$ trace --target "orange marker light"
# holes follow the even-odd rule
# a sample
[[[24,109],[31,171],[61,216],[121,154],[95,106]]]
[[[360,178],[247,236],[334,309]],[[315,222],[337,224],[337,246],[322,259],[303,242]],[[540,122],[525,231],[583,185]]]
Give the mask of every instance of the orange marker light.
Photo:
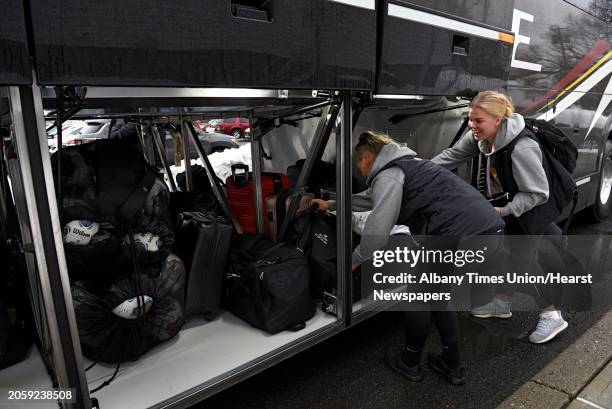
[[[506,43],[513,44],[514,42],[514,35],[501,32],[499,32],[499,40]]]

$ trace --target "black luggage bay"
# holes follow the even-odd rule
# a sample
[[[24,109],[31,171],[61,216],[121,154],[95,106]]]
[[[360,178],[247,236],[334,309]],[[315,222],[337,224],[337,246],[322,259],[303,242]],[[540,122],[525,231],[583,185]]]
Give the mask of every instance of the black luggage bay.
[[[203,314],[208,321],[214,319],[219,310],[222,296],[223,280],[227,272],[227,264],[232,234],[232,228],[225,219],[213,213],[193,212],[184,212],[179,214],[177,222],[177,252],[186,264],[187,277],[185,309],[186,315]]]
[[[27,46],[26,33],[26,21],[24,17],[23,4],[21,0],[2,0],[0,3],[0,85],[27,85],[31,84],[31,68]]]
[[[164,2],[109,0],[102,2],[91,0],[31,0],[30,5],[34,38],[38,76],[41,84],[116,86],[178,86],[271,88],[286,89],[348,89],[373,90],[376,52],[376,17],[374,1],[364,7],[326,0],[276,0],[272,1],[216,0],[199,1],[187,0]]]

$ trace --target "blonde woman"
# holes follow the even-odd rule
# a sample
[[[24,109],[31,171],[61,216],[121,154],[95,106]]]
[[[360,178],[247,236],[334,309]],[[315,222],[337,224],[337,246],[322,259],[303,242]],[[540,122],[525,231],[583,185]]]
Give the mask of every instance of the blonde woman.
[[[561,212],[549,198],[549,186],[545,161],[542,150],[533,133],[526,129],[523,117],[515,112],[512,102],[503,94],[492,91],[483,91],[477,95],[470,105],[468,116],[470,130],[453,146],[432,159],[434,163],[450,169],[467,160],[478,157],[478,189],[495,204],[495,197],[506,197],[505,202],[497,205],[496,210],[506,221],[506,235],[558,235],[562,232],[554,222]],[[534,343],[543,343],[551,340],[568,326],[555,304],[560,302],[561,288],[548,286],[543,288],[536,288],[537,300],[543,310],[536,328],[528,339]],[[495,288],[497,293],[491,302],[473,309],[472,315],[479,318],[509,318],[513,315],[510,309],[513,289],[507,286]],[[516,239],[508,242],[510,255],[532,263],[537,257],[538,242],[533,239],[522,241]]]
[[[483,234],[501,234],[503,230],[503,220],[483,197],[471,186],[449,171],[426,160],[418,160],[414,151],[398,145],[386,135],[374,132],[365,132],[360,136],[355,152],[356,165],[366,179],[367,190],[352,196],[351,206],[353,211],[371,211],[363,229],[360,244],[353,252],[353,269],[372,257],[374,251],[382,248],[387,244],[389,235],[395,224],[408,226],[412,234],[446,236],[435,240],[444,246],[455,247],[461,237]],[[443,349],[441,354],[429,354],[427,360],[430,367],[444,376],[452,384],[459,385],[465,382],[459,354],[459,327],[456,313],[444,305],[438,307],[436,311],[409,311],[405,313],[406,323],[405,347],[399,351],[388,351],[385,360],[391,368],[413,382],[422,381],[421,357],[433,320],[442,338]],[[322,210],[335,210],[335,202],[314,199]],[[448,265],[438,266],[445,273]]]

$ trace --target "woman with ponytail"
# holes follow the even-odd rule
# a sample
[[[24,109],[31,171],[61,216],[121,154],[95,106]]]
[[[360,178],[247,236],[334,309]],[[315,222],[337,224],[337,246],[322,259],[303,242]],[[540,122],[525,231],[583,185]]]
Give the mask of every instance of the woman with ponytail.
[[[496,210],[506,221],[506,235],[535,235],[531,240],[510,239],[508,248],[511,259],[527,268],[540,270],[535,264],[539,242],[537,235],[560,235],[562,230],[553,222],[559,215],[549,200],[549,186],[542,149],[531,131],[526,128],[523,117],[515,112],[511,101],[503,94],[492,91],[482,91],[471,102],[468,117],[470,130],[453,146],[431,160],[449,170],[470,159],[478,157],[478,173],[477,188],[494,205]],[[555,306],[559,302],[562,294],[559,287],[546,286],[540,289],[536,288],[536,299],[543,311],[535,331],[530,335],[529,340],[534,343],[548,342],[569,326]],[[492,301],[471,311],[472,315],[479,318],[509,318],[513,315],[510,310],[513,288],[507,286],[496,288],[496,294]],[[546,262],[556,255],[552,254],[541,259]]]
[[[374,251],[385,248],[391,231],[395,224],[408,226],[413,235],[427,236],[423,240],[427,241],[428,248],[451,249],[456,248],[461,238],[484,234],[491,235],[502,234],[504,225],[503,220],[478,191],[456,175],[430,161],[417,159],[414,151],[400,146],[385,134],[368,131],[361,134],[354,155],[357,167],[366,179],[367,190],[352,196],[351,205],[353,211],[371,211],[362,231],[360,244],[353,252],[353,270],[362,263],[372,258]],[[405,347],[398,351],[389,350],[385,357],[386,364],[411,381],[416,382],[423,380],[421,358],[433,321],[438,329],[443,346],[442,353],[428,355],[427,360],[430,367],[444,376],[451,383],[457,385],[465,383],[460,357],[458,317],[446,302],[436,305],[429,303],[416,312],[414,307],[405,312]],[[321,210],[335,210],[335,202],[315,199]],[[427,264],[442,274],[450,274],[448,263]],[[416,292],[416,283],[410,289]]]

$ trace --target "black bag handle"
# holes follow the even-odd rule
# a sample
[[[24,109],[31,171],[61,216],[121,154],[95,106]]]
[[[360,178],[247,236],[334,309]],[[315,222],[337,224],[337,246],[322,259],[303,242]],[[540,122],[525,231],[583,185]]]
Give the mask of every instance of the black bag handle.
[[[249,177],[249,169],[248,165],[239,163],[240,164],[235,164],[231,165],[231,175],[233,184],[238,187],[244,187],[248,185]],[[244,174],[237,174],[236,171],[240,169],[244,170]]]

